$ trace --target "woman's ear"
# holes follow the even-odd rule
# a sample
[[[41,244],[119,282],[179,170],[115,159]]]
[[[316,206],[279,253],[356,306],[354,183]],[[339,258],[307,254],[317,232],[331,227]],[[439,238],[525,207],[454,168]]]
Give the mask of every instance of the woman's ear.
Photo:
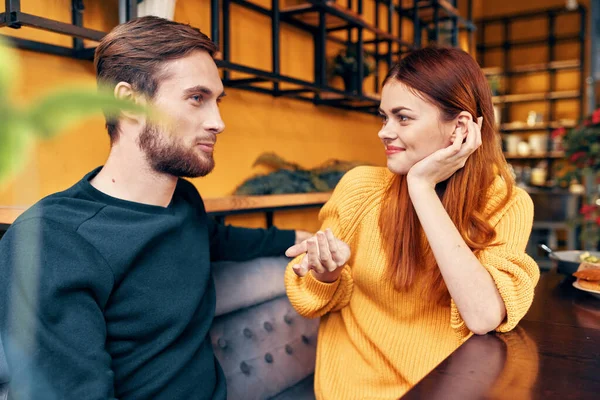
[[[473,121],[471,114],[463,110],[454,121],[453,124],[453,131],[451,135],[451,140],[453,143],[456,136],[457,130],[461,130],[465,140],[468,134],[468,122]]]

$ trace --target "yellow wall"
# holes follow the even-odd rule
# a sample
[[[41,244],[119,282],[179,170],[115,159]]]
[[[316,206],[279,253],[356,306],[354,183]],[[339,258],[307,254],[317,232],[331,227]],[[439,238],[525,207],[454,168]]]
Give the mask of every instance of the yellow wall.
[[[218,166],[210,176],[193,181],[205,198],[229,195],[242,181],[259,170],[253,170],[250,165],[262,151],[275,151],[284,158],[307,167],[315,166],[331,158],[358,160],[383,165],[385,159],[376,134],[379,127],[378,117],[351,112],[227,88],[228,96],[222,107],[222,114],[228,128],[220,138],[215,157]],[[104,162],[109,149],[102,118],[98,116],[66,132],[54,140],[38,143],[26,168],[7,189],[0,191],[0,205],[29,205],[46,195],[67,188],[84,174]],[[15,97],[25,102],[36,98],[49,90],[69,84],[94,85],[93,63],[21,50],[22,76],[16,86]],[[269,19],[232,4],[232,27],[231,50],[233,61],[268,70],[271,64]],[[283,25],[281,36],[281,73],[306,80],[313,79],[313,43],[308,34]],[[475,0],[475,18],[565,4],[563,0],[541,0],[524,2],[520,0]],[[86,1],[85,26],[106,31],[117,23],[117,1],[111,0],[102,2]],[[210,30],[208,0],[177,0],[175,19],[199,27],[208,34]],[[71,0],[22,0],[22,11],[69,22]],[[0,33],[66,46],[70,45],[71,38],[28,28],[17,30],[0,27]],[[314,211],[278,213],[274,222],[281,226],[317,229]],[[517,82],[514,91],[544,90],[544,76],[534,76]],[[531,51],[517,54],[514,60],[515,65],[542,60],[540,52]],[[264,220],[255,216],[231,218],[234,223],[252,226],[261,226]],[[560,89],[573,89],[578,77],[572,73],[560,82]],[[365,0],[365,19],[374,21],[373,0]],[[573,113],[573,106],[566,103],[558,108],[559,116]],[[513,115],[522,118],[530,106],[520,110],[513,106]],[[536,30],[524,26],[514,31],[520,36]],[[364,86],[366,91],[373,91],[373,77],[368,77]],[[404,39],[413,37],[409,23],[404,25]],[[386,29],[385,7],[380,7],[382,29]],[[333,54],[340,48],[329,42],[328,53]],[[270,7],[270,0],[254,0],[265,7]],[[282,7],[297,0],[281,0]],[[384,66],[380,65],[381,75],[386,73]],[[393,19],[393,27],[397,30],[397,20]],[[565,56],[571,49],[560,50]],[[565,30],[574,28],[565,24]],[[334,84],[340,86],[340,78]]]
[[[363,161],[383,165],[386,160],[376,134],[380,123],[377,117],[325,107],[316,107],[308,103],[226,88],[228,95],[222,106],[222,114],[227,127],[219,139],[215,155],[217,167],[211,175],[194,181],[204,197],[217,197],[231,194],[237,185],[254,173],[250,166],[261,152],[272,151],[291,161],[310,168],[332,158]],[[46,195],[67,188],[88,171],[103,163],[108,153],[108,139],[100,116],[67,131],[55,140],[38,143],[27,167],[6,190],[0,192],[0,205],[29,205]],[[94,84],[93,63],[20,50],[22,66],[22,77],[16,88],[15,94],[19,99],[30,101],[50,89],[73,83]],[[232,61],[267,70],[271,66],[270,45],[270,25],[266,18],[232,4]],[[282,72],[303,79],[313,79],[312,61],[313,55],[312,41],[308,35],[294,29],[284,28],[282,32]],[[210,29],[208,1],[178,0],[175,19],[199,27],[208,34]],[[69,22],[70,0],[21,0],[23,11]],[[107,29],[116,23],[116,1],[109,1],[99,6],[100,2],[86,2],[85,24],[96,29]],[[280,213],[275,216],[275,223],[280,226],[317,230],[316,210]],[[14,30],[2,28],[0,32],[62,45],[70,45],[70,38],[30,29]],[[263,219],[256,216],[232,218],[233,223],[255,226],[263,225]],[[270,2],[262,0],[266,7]]]

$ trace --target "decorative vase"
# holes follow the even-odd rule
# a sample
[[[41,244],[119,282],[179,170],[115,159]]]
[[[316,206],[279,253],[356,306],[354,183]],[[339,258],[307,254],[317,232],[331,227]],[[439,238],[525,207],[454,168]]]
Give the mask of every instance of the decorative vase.
[[[358,91],[358,87],[357,82],[358,78],[353,74],[348,74],[341,77],[343,78],[345,90],[346,92],[355,93]]]
[[[173,20],[174,16],[176,0],[138,0],[137,11],[138,17],[141,17],[149,15],[157,16],[166,19]]]

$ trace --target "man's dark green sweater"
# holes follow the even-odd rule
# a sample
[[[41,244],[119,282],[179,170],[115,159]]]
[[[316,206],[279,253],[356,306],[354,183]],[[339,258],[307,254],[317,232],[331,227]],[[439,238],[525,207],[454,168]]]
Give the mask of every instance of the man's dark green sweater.
[[[244,229],[219,225],[207,216],[202,200],[192,183],[179,179],[171,204],[166,208],[125,201],[111,197],[95,189],[89,182],[98,168],[68,190],[45,198],[23,214],[10,228],[0,242],[0,329],[12,377],[11,390],[16,399],[28,392],[31,399],[226,399],[226,389],[223,374],[214,356],[208,333],[215,313],[215,290],[211,275],[211,260],[245,260],[263,256],[281,255],[295,241],[294,231]]]

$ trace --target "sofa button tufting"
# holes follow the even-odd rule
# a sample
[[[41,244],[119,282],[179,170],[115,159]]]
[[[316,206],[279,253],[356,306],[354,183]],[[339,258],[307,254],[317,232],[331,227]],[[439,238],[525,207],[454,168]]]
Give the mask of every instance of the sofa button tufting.
[[[265,322],[263,326],[264,326],[264,329],[268,332],[269,332],[273,331],[273,327],[271,323],[269,322]]]
[[[268,363],[272,363],[273,361],[273,357],[270,353],[266,353],[265,356],[265,361]]]
[[[217,342],[219,348],[223,349],[227,348],[228,345],[227,340],[226,340],[223,338],[219,338]]]
[[[252,331],[248,328],[245,328],[243,331],[243,335],[247,338],[251,338],[253,335]]]
[[[291,355],[293,352],[293,347],[292,349],[291,345],[286,345],[285,348],[285,352],[289,355]]]
[[[302,335],[301,338],[303,343],[305,344],[309,344],[310,342],[310,338],[308,336],[304,335]]]
[[[293,319],[291,315],[287,314],[284,317],[284,319],[285,323],[289,325],[292,324]]]
[[[240,364],[240,368],[243,374],[248,375],[250,374],[250,366],[245,362],[243,362]]]

